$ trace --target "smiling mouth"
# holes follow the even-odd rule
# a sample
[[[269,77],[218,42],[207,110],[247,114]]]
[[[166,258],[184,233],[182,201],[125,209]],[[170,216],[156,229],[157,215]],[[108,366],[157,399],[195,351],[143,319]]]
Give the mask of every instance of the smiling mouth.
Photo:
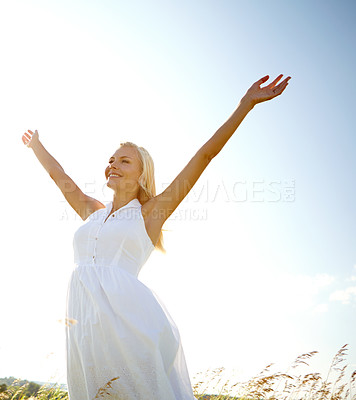
[[[113,178],[119,178],[122,176],[115,174],[110,174],[108,177],[108,179]]]

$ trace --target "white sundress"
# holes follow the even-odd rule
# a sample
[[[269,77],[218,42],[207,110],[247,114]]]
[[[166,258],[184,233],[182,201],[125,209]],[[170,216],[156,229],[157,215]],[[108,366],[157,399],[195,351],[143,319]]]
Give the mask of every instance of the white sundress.
[[[134,199],[115,212],[105,221],[112,209],[112,201],[103,208],[91,214],[86,222],[75,232],[73,241],[75,266],[68,285],[66,316],[67,320],[66,333],[67,357],[67,381],[70,400],[92,400],[96,399],[125,400],[195,400],[193,393],[178,329],[165,307],[156,294],[138,279],[138,274],[154,248],[146,231],[138,199]]]

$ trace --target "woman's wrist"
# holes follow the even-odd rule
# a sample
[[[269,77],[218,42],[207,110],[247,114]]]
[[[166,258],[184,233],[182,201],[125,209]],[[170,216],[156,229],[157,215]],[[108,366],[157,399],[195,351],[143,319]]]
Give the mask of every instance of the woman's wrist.
[[[242,97],[240,101],[240,105],[247,108],[249,111],[253,109],[255,105],[255,104],[250,97],[245,95],[245,96]]]
[[[36,150],[40,147],[41,147],[41,143],[39,139],[34,139],[29,142],[28,147],[35,151]]]

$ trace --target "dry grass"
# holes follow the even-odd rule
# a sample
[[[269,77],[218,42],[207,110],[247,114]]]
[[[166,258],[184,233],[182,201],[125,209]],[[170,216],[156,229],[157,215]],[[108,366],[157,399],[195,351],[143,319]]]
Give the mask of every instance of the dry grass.
[[[300,355],[285,372],[278,372],[272,373],[270,371],[272,364],[269,365],[255,377],[246,382],[240,382],[230,383],[230,379],[221,385],[221,374],[224,370],[224,368],[213,370],[210,376],[205,375],[205,378],[197,382],[193,387],[195,397],[199,400],[225,400],[229,399],[252,400],[259,400],[263,399],[274,400],[356,400],[356,371],[352,372],[349,378],[345,377],[347,366],[345,362],[347,350],[347,345],[344,345],[336,354],[331,363],[327,376],[324,380],[319,373],[315,373],[297,374],[297,370],[301,365],[309,366],[308,361],[318,352],[314,351]],[[219,394],[210,395],[206,395],[207,386],[212,387],[214,392]],[[210,385],[214,382],[215,386]]]
[[[260,400],[264,399],[269,400],[356,400],[356,370],[348,378],[346,374],[347,366],[345,362],[347,353],[347,345],[344,345],[336,354],[332,360],[329,370],[324,380],[319,373],[298,374],[297,371],[300,366],[309,366],[309,360],[318,352],[314,351],[300,355],[285,372],[279,372],[271,373],[271,363],[256,376],[246,382],[239,382],[231,383],[229,379],[223,382],[222,375],[224,371],[223,367],[205,373],[204,378],[200,378],[202,371],[193,378],[193,382],[197,381],[193,386],[193,391],[197,400]],[[42,386],[36,397],[29,398],[35,400],[68,400],[68,393],[55,386]],[[25,400],[24,393],[26,385],[20,387],[13,385],[0,395],[0,400]],[[99,389],[97,394],[93,400],[111,398],[110,391],[112,382],[120,377],[115,377],[103,387]],[[207,394],[208,388],[212,388],[215,394]]]
[[[24,394],[29,383],[21,386],[17,386],[17,383],[21,380],[13,381],[13,384],[9,387],[8,387],[6,391],[0,394],[0,400],[21,400],[25,399],[34,400],[68,400],[68,394],[66,391],[62,390],[56,385],[43,385],[39,390],[35,397],[28,397]]]
[[[121,378],[118,377],[114,377],[101,388],[98,391],[94,399],[95,400],[100,399],[104,399],[111,395],[110,393],[110,389],[112,389],[112,383],[116,380]]]

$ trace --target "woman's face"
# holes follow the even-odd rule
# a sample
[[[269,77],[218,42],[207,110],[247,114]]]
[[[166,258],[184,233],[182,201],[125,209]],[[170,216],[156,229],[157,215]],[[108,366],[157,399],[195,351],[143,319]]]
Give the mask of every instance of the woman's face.
[[[116,192],[138,192],[139,188],[138,180],[142,172],[141,162],[139,160],[137,151],[134,147],[122,146],[110,157],[109,164],[105,170],[105,174],[107,181],[107,186],[114,190]]]

